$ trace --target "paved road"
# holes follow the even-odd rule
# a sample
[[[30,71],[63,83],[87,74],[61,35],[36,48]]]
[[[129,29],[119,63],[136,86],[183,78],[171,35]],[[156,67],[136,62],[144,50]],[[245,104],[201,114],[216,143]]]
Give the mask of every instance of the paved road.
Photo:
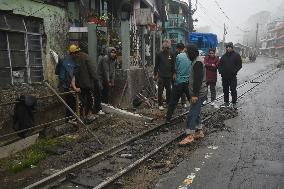
[[[230,128],[231,132],[225,131],[214,133],[206,137],[205,141],[203,141],[201,147],[196,150],[185,160],[177,167],[172,170],[167,174],[162,176],[156,186],[156,189],[173,189],[177,188],[184,189],[190,188],[191,189],[284,189],[284,183],[284,123],[284,72],[283,70],[256,88],[255,93],[250,93],[245,98],[240,101],[239,115],[232,119],[226,121],[226,126]]]
[[[242,68],[239,72],[237,78],[238,78],[238,82],[239,84],[242,83],[247,80],[260,73],[260,72],[264,72],[269,70],[273,68],[279,61],[275,59],[263,57],[257,57],[257,58],[256,62],[252,63],[248,62],[249,63],[243,63],[243,67]],[[222,87],[220,74],[218,74],[217,85],[216,83],[218,93],[222,93]]]

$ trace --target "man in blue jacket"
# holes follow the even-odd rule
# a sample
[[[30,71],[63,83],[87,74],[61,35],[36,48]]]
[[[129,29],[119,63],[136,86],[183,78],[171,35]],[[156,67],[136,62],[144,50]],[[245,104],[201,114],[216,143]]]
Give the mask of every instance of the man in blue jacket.
[[[189,89],[188,84],[189,86],[189,77],[191,69],[191,62],[188,57],[186,53],[184,51],[185,46],[181,43],[179,43],[178,45],[177,43],[177,48],[181,49],[181,52],[176,56],[175,71],[173,79],[174,81],[171,97],[167,113],[166,120],[167,124],[170,120],[178,102],[182,95],[185,94],[188,100],[190,101]]]
[[[63,60],[59,60],[58,65],[57,63],[55,73],[58,75],[59,79],[59,89],[62,91],[67,93],[65,96],[65,100],[68,105],[71,109],[75,111],[76,107],[76,101],[74,95],[70,92],[72,91],[71,86],[71,82],[74,75],[74,71],[76,66],[75,62],[72,57],[76,57],[80,49],[77,45],[73,44],[71,45],[70,45],[68,49],[68,53],[64,58]],[[73,124],[77,124],[77,122],[75,118],[69,118],[73,116],[73,114],[66,107],[66,117],[69,117],[68,123],[69,122]]]

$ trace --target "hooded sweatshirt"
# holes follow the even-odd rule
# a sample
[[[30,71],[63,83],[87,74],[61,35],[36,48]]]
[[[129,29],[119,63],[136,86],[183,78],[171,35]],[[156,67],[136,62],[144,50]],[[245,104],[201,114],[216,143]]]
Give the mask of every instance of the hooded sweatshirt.
[[[117,59],[112,59],[111,56],[111,51],[113,50],[117,50],[113,47],[109,47],[107,51],[107,55],[106,55],[100,59],[99,64],[98,62],[98,67],[97,71],[100,82],[101,81],[107,82],[108,81],[114,81],[115,77],[115,66],[117,63]]]

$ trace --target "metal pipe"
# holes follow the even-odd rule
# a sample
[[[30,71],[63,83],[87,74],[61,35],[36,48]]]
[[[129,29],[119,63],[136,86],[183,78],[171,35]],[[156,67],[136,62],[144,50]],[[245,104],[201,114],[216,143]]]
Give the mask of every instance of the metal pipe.
[[[47,86],[59,99],[66,107],[75,117],[85,128],[92,136],[94,136],[98,143],[102,145],[102,143],[96,135],[92,132],[90,128],[86,126],[79,116],[73,111],[65,101],[57,92],[47,81],[44,81],[44,82]]]

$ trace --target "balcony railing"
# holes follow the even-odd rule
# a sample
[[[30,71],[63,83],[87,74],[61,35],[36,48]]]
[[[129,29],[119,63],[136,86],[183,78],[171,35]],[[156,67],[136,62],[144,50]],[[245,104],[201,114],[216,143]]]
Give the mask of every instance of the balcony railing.
[[[188,30],[188,24],[181,18],[169,18],[166,26],[168,28],[178,28],[186,30]]]

